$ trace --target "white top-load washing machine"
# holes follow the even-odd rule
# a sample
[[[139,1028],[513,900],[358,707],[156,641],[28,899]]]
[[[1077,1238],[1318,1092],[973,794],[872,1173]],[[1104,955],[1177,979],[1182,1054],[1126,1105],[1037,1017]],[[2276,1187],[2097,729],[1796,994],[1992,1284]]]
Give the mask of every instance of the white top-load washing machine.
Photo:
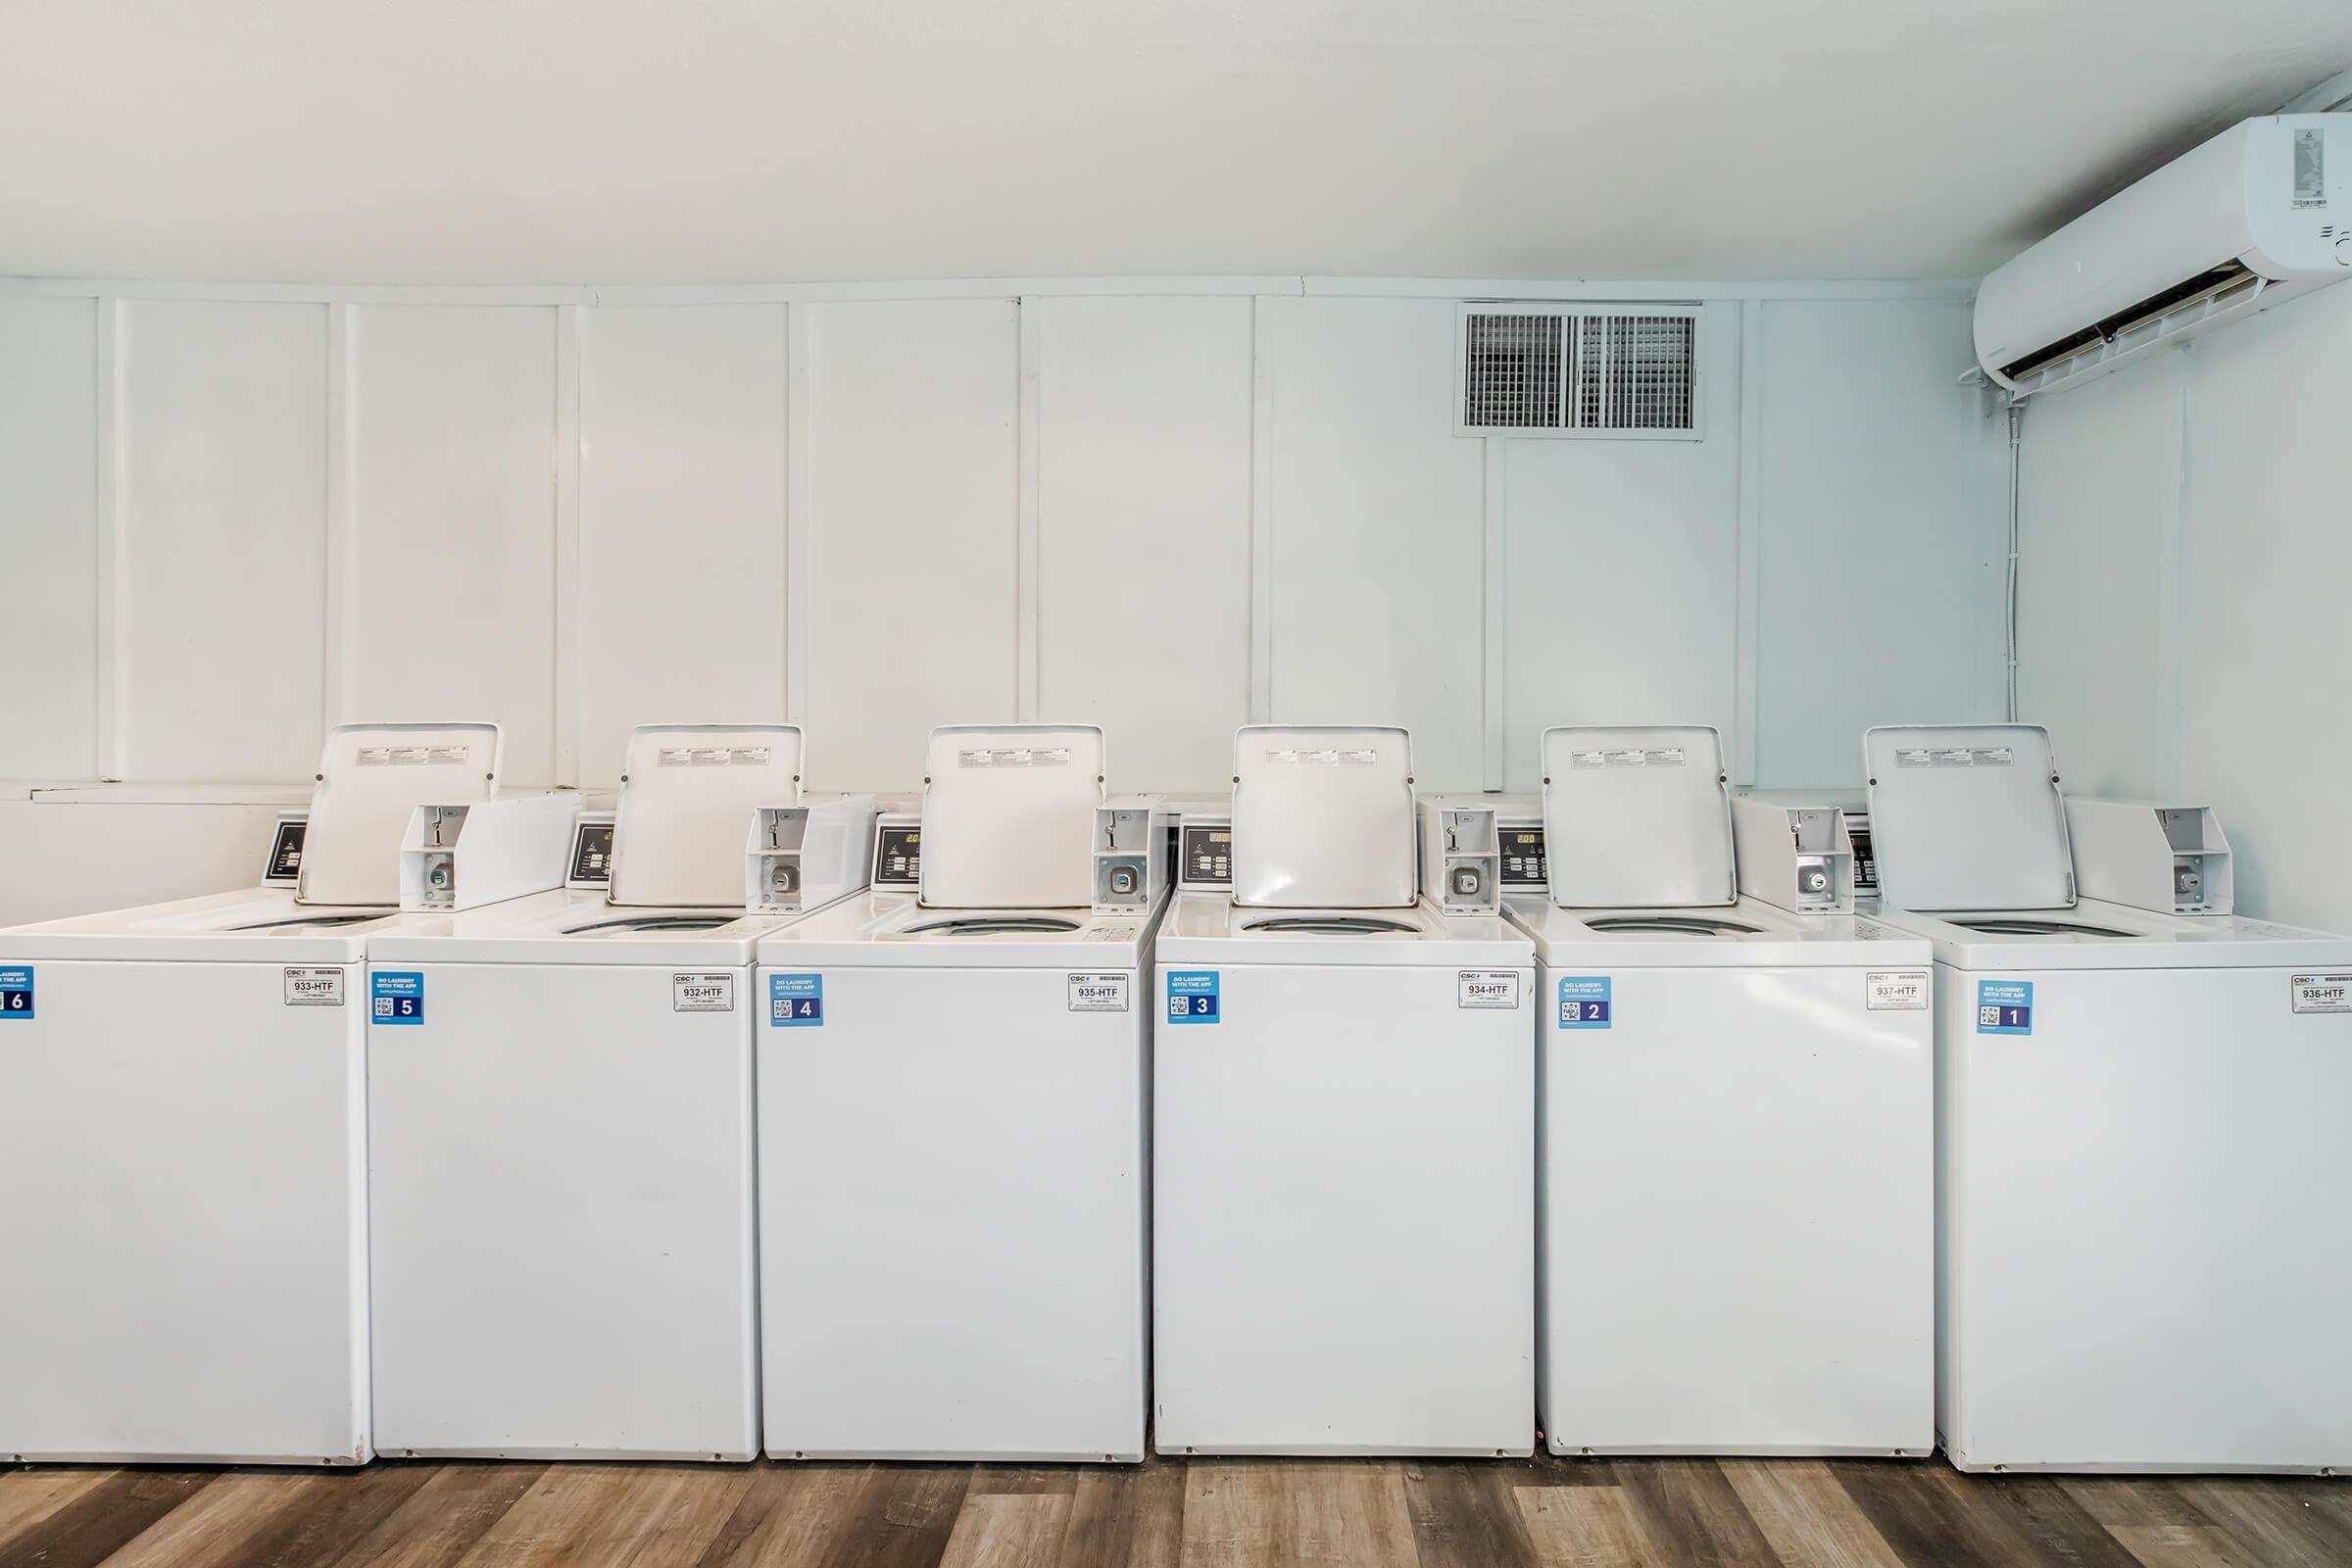
[[[1416,801],[1408,736],[1396,727],[1249,726],[1238,733],[1230,826],[1202,824],[1156,949],[1153,1138],[1154,1446],[1158,1452],[1525,1454],[1532,1451],[1534,1105],[1531,943],[1495,913],[1448,914],[1416,887]],[[1222,858],[1230,889],[1213,886]]]
[[[2032,725],[1873,728],[1863,741],[1886,918],[1933,942],[1937,975],[1939,1170],[1939,1433],[1961,1469],[2313,1472],[2352,1467],[2352,1224],[2343,1202],[2352,1174],[2352,941],[2228,914],[2177,915],[2176,855],[2201,854],[2153,836],[2155,910],[2080,898],[2077,857],[2046,732]],[[2080,848],[2096,855],[2107,840],[2094,832]]]
[[[368,1063],[375,1410],[379,1449],[387,1454],[741,1460],[758,1449],[751,962],[754,939],[794,913],[863,886],[873,818],[871,797],[803,797],[802,732],[787,725],[645,725],[630,733],[615,821],[582,827],[569,887],[489,911],[405,915],[370,944]]]
[[[304,838],[283,832],[261,887],[0,931],[0,1189],[12,1195],[0,1208],[0,1458],[104,1462],[362,1463],[369,1457],[364,1094],[364,942],[401,905],[401,843],[429,814],[443,896],[469,903],[556,886],[575,797],[497,799],[501,736],[493,724],[346,724],[328,734]]]
[[[761,1304],[765,1447],[770,1456],[975,1460],[1140,1460],[1146,1424],[1148,957],[1166,893],[1166,819],[1151,799],[1104,797],[1104,736],[1094,725],[946,726],[930,735],[919,825],[885,858],[916,886],[877,890],[761,939],[758,968]]]
[[[1933,1449],[1933,1103],[1930,956],[1925,941],[1856,916],[1840,812],[1744,803],[1736,867],[1734,814],[1717,732],[1704,726],[1554,728],[1543,735],[1544,839],[1549,896],[1505,905],[1536,941],[1541,1087],[1540,1406],[1553,1453],[1925,1454]]]

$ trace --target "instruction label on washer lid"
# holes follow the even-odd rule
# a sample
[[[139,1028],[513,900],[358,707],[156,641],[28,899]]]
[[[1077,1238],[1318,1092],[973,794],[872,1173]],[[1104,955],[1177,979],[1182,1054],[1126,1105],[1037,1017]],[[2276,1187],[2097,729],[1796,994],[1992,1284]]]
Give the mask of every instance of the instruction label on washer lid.
[[[962,768],[1068,766],[1073,759],[1068,748],[973,748],[958,750],[957,764]]]
[[[733,1011],[735,1007],[735,976],[731,973],[673,973],[673,1010],[680,1012],[703,1012]]]
[[[1309,749],[1292,748],[1268,751],[1264,755],[1267,761],[1280,765],[1315,765],[1319,766],[1369,765],[1377,762],[1379,754],[1376,748],[1337,748]]]
[[[465,745],[427,747],[363,747],[357,754],[358,764],[363,766],[413,765],[452,765],[466,762],[471,749]]]
[[[1925,971],[1866,972],[1866,1005],[1869,1010],[1927,1010],[1930,1004],[1930,975]]]
[[[284,1004],[291,1006],[341,1006],[345,1004],[344,971],[337,967],[304,967],[288,966],[283,969]]]
[[[1130,1010],[1130,977],[1123,973],[1069,973],[1067,977],[1068,1010],[1074,1012],[1126,1012]]]
[[[2352,1013],[2352,973],[2299,974],[2291,976],[2290,1007],[2293,1013]]]
[[[1584,750],[1573,752],[1570,759],[1572,768],[1610,768],[1684,765],[1686,759],[1685,749],[1680,747],[1661,748],[1628,748]]]
[[[1993,747],[1958,748],[1908,748],[1897,750],[1896,766],[1905,768],[1928,767],[2007,766],[2014,763],[2013,748]]]
[[[0,1020],[28,1020],[34,1017],[34,991],[33,970],[30,966],[0,967]]]
[[[663,767],[681,766],[702,767],[706,766],[765,765],[771,760],[771,749],[765,745],[748,746],[688,746],[660,748],[657,764]]]
[[[1521,1005],[1520,978],[1517,971],[1457,971],[1459,1008],[1516,1009]]]

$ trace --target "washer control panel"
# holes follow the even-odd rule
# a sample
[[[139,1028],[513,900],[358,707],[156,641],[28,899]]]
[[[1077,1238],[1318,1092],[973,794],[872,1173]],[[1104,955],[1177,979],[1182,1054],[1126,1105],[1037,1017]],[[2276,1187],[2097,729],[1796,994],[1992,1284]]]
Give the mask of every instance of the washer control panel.
[[[1186,822],[1180,828],[1179,881],[1183,888],[1230,888],[1232,881],[1231,848],[1232,832],[1229,824]]]
[[[1498,832],[1501,864],[1500,883],[1503,890],[1546,890],[1548,885],[1544,827],[1506,824]]]
[[[264,880],[266,885],[294,885],[298,883],[308,818],[295,816],[281,816],[277,821],[266,865]]]
[[[569,887],[599,888],[610,887],[615,822],[608,812],[583,815],[575,827],[566,882]]]
[[[877,888],[915,888],[919,886],[921,830],[919,822],[910,824],[884,821],[877,829],[875,855],[869,881]]]

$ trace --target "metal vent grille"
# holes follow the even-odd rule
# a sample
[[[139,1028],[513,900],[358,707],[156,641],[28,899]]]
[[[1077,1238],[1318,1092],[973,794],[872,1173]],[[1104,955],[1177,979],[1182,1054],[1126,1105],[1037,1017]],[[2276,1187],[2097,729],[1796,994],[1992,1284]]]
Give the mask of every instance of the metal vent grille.
[[[1640,313],[1467,307],[1462,316],[1457,429],[1461,434],[1498,432],[1526,435],[1699,437],[1695,308],[1657,308]]]
[[[1563,318],[1557,315],[1491,314],[1467,318],[1462,415],[1465,422],[1491,428],[1557,428],[1561,422],[1563,384]]]

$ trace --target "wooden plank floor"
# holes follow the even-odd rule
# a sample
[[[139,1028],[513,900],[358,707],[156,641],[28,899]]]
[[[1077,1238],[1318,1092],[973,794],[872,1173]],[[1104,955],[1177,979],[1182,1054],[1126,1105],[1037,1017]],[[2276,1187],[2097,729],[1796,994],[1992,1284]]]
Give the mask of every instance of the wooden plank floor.
[[[1361,1564],[1371,1568],[1609,1568],[1632,1564],[1833,1565],[1837,1568],[2059,1563],[2091,1568],[2352,1564],[2352,1487],[2338,1480],[1966,1478],[1937,1461],[1538,1460],[1531,1461],[1172,1460],[1126,1468],[817,1464],[722,1467],[380,1462],[354,1472],[16,1467],[0,1471],[0,1566],[187,1568],[431,1568],[553,1564],[637,1568],[929,1568],[1038,1564],[1043,1568],[1242,1568]]]

